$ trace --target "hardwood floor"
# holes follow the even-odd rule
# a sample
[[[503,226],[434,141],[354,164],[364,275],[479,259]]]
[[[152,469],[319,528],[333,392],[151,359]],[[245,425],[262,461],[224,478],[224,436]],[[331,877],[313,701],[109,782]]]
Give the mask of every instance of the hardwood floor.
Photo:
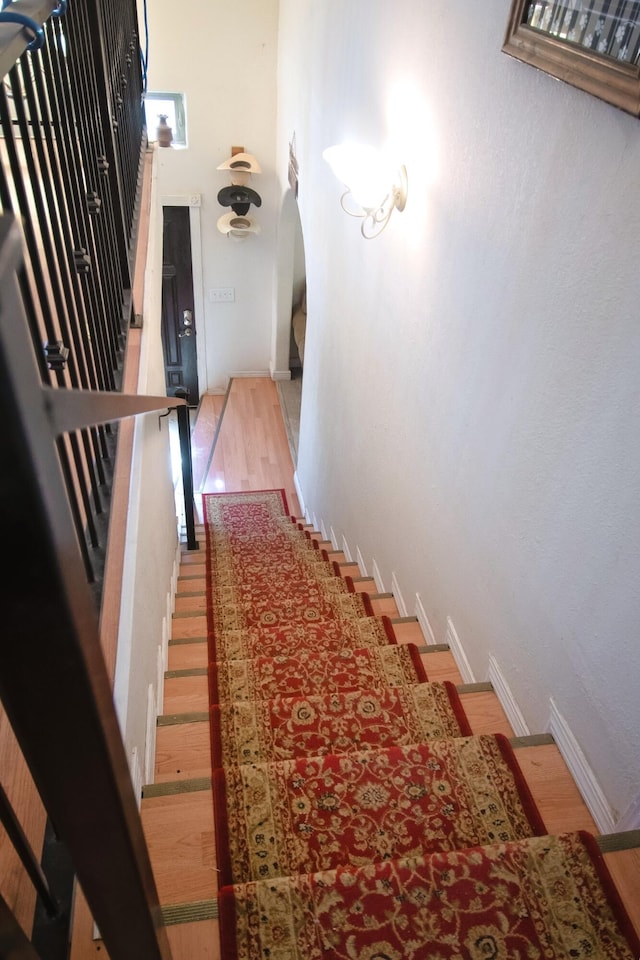
[[[291,514],[299,515],[299,506],[293,480],[294,469],[280,406],[276,384],[268,378],[233,379],[227,398],[203,396],[193,430],[194,456],[194,488],[197,492],[195,502],[201,501],[197,494],[214,492],[284,488]],[[217,434],[218,423],[224,408],[222,427]]]
[[[217,875],[213,837],[213,820],[206,670],[207,660],[207,629],[204,602],[204,540],[201,535],[201,551],[183,554],[169,646],[168,672],[165,680],[163,714],[158,721],[154,784],[144,789],[142,818],[163,907],[172,915],[168,929],[174,960],[220,960],[215,913]],[[204,397],[193,430],[196,507],[202,521],[202,493],[283,487],[291,512],[299,516],[290,450],[280,412],[276,387],[269,379],[234,379],[227,397]],[[598,831],[554,743],[518,748],[516,756],[549,831],[580,829]],[[510,737],[514,734],[494,693],[488,689],[460,694],[474,732],[501,732]],[[637,894],[640,883],[640,850],[606,855],[627,907],[640,935],[640,905]],[[101,941],[91,940],[92,924],[80,894],[77,907],[79,917],[70,960],[107,957]],[[426,651],[421,655],[429,678],[463,682],[449,650]],[[399,642],[425,643],[417,621],[405,618],[394,626]],[[373,599],[375,611],[399,618],[394,598],[387,595]],[[358,568],[347,564],[342,572],[357,577]],[[371,582],[361,581],[359,589],[371,590]],[[194,909],[204,918],[191,920]],[[334,558],[345,560],[337,551]]]
[[[46,813],[34,784],[33,780],[5,712],[0,708],[0,761],[2,772],[2,786],[8,802],[18,816],[26,839],[36,856],[42,847],[46,823]],[[36,891],[5,829],[0,826],[0,892],[23,929],[30,931],[36,902]]]

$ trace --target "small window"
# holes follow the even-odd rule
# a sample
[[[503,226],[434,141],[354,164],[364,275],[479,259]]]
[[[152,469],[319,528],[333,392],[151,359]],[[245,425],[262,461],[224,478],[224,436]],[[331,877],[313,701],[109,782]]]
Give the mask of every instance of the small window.
[[[160,115],[167,116],[167,124],[171,127],[173,136],[172,146],[187,147],[185,100],[184,93],[146,92],[145,97],[145,113],[149,140],[155,140]]]

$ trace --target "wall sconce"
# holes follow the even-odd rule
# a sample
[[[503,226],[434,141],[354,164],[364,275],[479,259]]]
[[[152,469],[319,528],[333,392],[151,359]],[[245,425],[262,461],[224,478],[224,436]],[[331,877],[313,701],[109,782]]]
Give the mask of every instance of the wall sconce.
[[[405,208],[408,188],[407,173],[404,164],[394,171],[375,147],[348,143],[330,147],[324,150],[323,157],[329,164],[337,178],[344,183],[347,189],[340,198],[341,207],[349,215],[362,219],[361,232],[366,239],[372,239],[380,235],[387,225],[395,208],[400,212]],[[345,204],[345,199],[350,195],[361,210],[350,210]]]

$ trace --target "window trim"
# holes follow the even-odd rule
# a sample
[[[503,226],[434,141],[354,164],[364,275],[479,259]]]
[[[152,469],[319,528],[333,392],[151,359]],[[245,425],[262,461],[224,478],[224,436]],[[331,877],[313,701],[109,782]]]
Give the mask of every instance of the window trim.
[[[502,51],[555,77],[603,100],[636,117],[640,116],[640,65],[626,64],[542,32],[527,25],[524,21],[531,0],[513,0]]]
[[[187,141],[185,98],[184,93],[170,92],[154,91],[148,91],[144,94],[145,108],[145,117],[149,105],[154,101],[171,101],[174,103],[176,120],[176,128],[172,129],[173,137],[172,146],[187,147]]]

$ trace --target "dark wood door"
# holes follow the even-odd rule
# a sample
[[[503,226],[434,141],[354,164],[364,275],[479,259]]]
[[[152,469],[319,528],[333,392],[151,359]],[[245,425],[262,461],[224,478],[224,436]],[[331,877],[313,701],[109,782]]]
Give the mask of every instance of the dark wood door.
[[[186,206],[175,207],[165,206],[163,210],[163,263],[162,286],[162,338],[165,368],[167,395],[173,396],[185,390],[189,406],[196,406],[199,401],[199,393],[197,371],[197,328],[194,307],[189,210]]]

